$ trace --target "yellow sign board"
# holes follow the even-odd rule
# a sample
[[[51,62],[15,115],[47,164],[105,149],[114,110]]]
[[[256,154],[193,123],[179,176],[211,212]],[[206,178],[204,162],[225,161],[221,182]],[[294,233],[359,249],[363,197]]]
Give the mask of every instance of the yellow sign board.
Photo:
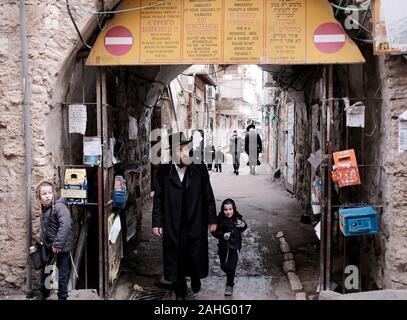
[[[74,189],[61,189],[61,197],[64,198],[69,198],[82,199],[86,199],[87,197],[87,192],[86,190]]]
[[[224,53],[224,62],[228,64],[239,64],[258,63],[260,57],[264,56],[263,48],[264,40],[263,36],[264,16],[263,17],[264,9],[264,0],[246,0],[244,1],[225,1],[224,12],[224,44],[225,48]]]
[[[222,56],[223,50],[222,46],[223,26],[221,22],[222,20],[222,12],[223,10],[222,1],[204,0],[199,1],[189,0],[184,0],[184,17],[183,40],[183,61],[192,64],[196,61],[201,61],[202,64],[216,63],[222,60]]]
[[[87,60],[87,65],[134,65],[177,64],[321,64],[344,63],[361,63],[365,61],[357,46],[346,34],[339,22],[334,19],[332,6],[325,0],[199,0],[172,0],[156,6],[150,6],[162,1],[140,0],[124,0],[117,10],[146,7],[147,8],[115,14],[100,33]]]

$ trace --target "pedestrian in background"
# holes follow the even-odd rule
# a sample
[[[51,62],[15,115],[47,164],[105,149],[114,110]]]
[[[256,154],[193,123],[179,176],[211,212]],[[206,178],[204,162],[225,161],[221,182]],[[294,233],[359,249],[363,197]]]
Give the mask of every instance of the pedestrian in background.
[[[234,171],[234,174],[238,175],[239,174],[240,160],[241,153],[243,152],[243,147],[242,140],[238,135],[237,131],[235,130],[234,130],[230,139],[229,149],[229,153],[232,155],[232,159]]]
[[[245,151],[249,157],[249,160],[248,165],[250,168],[250,174],[254,175],[255,173],[255,169],[256,165],[260,165],[261,164],[259,160],[259,154],[262,153],[262,142],[260,136],[255,130],[255,126],[256,125],[252,124],[247,127],[247,132],[245,138]]]
[[[224,163],[224,153],[222,151],[220,145],[216,151],[215,156],[215,169],[217,173],[219,169],[220,172],[222,172],[222,163]]]

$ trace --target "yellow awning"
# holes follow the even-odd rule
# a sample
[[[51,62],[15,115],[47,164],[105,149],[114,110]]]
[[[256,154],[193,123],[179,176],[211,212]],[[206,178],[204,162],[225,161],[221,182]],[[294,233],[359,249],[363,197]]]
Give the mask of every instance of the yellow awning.
[[[327,0],[252,0],[243,2],[235,0],[217,1],[170,0],[162,5],[162,1],[125,0],[116,10],[135,9],[130,11],[115,14],[100,33],[87,60],[87,65],[101,66],[106,65],[146,65],[169,64],[316,64],[361,63],[365,61],[357,45],[351,40],[333,14],[333,8]]]

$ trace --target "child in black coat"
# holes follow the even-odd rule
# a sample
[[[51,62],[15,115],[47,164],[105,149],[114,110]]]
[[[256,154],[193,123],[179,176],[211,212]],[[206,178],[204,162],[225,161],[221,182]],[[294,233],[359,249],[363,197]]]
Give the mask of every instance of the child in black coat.
[[[218,245],[219,249],[218,253],[220,258],[221,268],[227,275],[227,279],[225,291],[225,296],[229,296],[233,294],[234,279],[238,260],[238,253],[242,246],[242,232],[246,231],[247,225],[243,220],[241,215],[237,211],[235,203],[232,199],[225,199],[222,204],[221,210],[218,216],[217,229],[211,234],[219,240],[219,244]]]

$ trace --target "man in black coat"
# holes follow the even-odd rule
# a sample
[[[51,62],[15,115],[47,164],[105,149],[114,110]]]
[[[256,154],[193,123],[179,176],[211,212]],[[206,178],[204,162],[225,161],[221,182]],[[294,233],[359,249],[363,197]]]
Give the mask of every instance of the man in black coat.
[[[248,165],[250,168],[250,174],[254,175],[255,173],[255,166],[261,164],[259,160],[259,154],[262,153],[262,141],[260,136],[255,130],[255,124],[251,124],[247,127],[246,131],[247,131],[245,138],[245,151],[249,157],[249,160]]]
[[[170,145],[172,153],[172,164],[162,164],[158,170],[152,216],[153,233],[158,236],[163,236],[164,278],[173,283],[173,289],[178,299],[185,299],[187,290],[186,277],[191,277],[191,288],[194,293],[199,292],[201,285],[200,280],[208,276],[209,263],[208,252],[208,228],[210,232],[215,231],[217,222],[215,201],[206,166],[202,164],[191,163],[190,153],[188,145],[191,141],[186,140],[183,133],[170,136]]]

